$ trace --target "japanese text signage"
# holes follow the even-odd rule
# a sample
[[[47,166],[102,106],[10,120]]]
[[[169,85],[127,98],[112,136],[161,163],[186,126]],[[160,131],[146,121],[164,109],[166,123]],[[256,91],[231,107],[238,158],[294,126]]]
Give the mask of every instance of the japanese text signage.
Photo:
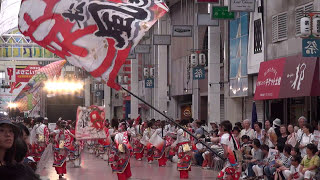
[[[255,10],[255,1],[257,0],[229,0],[229,10],[231,11],[235,11],[250,12],[254,12]]]
[[[27,66],[21,65],[23,66],[18,65],[17,67],[16,65],[16,82],[27,82],[35,75],[35,71],[39,69],[40,69],[41,66],[37,65],[31,65]]]
[[[225,20],[234,19],[235,17],[235,13],[233,12],[229,12],[229,11],[227,6],[212,6],[211,13],[211,19],[220,19]]]
[[[303,39],[302,42],[302,51],[303,57],[320,57],[320,39]]]
[[[154,88],[154,79],[152,78],[149,78],[145,79],[145,88]]]
[[[205,68],[203,67],[196,67],[194,68],[193,69],[193,80],[198,80],[205,79]]]

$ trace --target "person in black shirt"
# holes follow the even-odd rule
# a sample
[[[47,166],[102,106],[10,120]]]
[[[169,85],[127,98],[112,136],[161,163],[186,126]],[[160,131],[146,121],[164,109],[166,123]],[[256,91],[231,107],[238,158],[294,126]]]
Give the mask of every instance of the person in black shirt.
[[[277,140],[277,144],[280,144],[281,146],[285,146],[285,142],[287,141],[287,135],[288,137],[286,126],[282,125],[280,127],[280,132],[281,136],[278,136]]]

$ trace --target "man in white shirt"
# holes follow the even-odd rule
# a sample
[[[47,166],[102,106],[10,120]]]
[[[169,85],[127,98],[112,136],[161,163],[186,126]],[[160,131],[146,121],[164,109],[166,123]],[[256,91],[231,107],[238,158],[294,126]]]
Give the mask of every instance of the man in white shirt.
[[[254,137],[254,131],[251,127],[251,123],[249,119],[245,119],[243,122],[243,128],[245,128],[241,130],[240,135],[240,140],[242,136],[245,135],[249,136],[251,141]]]
[[[303,176],[301,172],[300,171],[300,167],[301,157],[299,156],[295,156],[293,157],[292,157],[290,169],[288,168],[282,167],[282,169],[281,169],[286,180],[287,179],[302,180],[303,178]]]
[[[299,130],[297,132],[297,141],[300,142],[301,140],[301,138],[303,134],[303,126],[306,122],[307,124],[307,119],[303,116],[301,116],[298,120]]]

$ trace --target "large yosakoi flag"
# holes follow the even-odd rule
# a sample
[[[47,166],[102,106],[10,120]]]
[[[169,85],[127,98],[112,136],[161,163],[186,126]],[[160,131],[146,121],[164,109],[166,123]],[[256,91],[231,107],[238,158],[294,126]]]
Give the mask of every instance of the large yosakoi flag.
[[[119,90],[120,86],[114,82],[119,70],[126,59],[131,49],[135,47],[148,30],[152,27],[154,23],[166,13],[168,9],[163,0],[22,0],[19,16],[19,30],[26,36],[30,37],[32,41],[44,47],[74,65],[83,68],[97,79],[106,81],[109,86],[115,89]]]

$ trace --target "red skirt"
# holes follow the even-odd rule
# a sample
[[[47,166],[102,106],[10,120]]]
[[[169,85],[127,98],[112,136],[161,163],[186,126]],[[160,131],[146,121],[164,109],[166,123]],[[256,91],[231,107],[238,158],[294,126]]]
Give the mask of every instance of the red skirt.
[[[167,157],[166,159],[165,154],[164,152],[160,159],[158,159],[159,166],[165,166],[167,161]]]
[[[132,176],[130,164],[129,162],[124,172],[122,173],[117,173],[118,180],[127,180],[128,179]]]
[[[55,169],[58,175],[59,174],[66,174],[67,173],[66,168],[66,163],[65,161],[61,167],[55,167]]]
[[[135,153],[135,158],[138,159],[142,159],[143,157],[143,152],[139,152],[141,153]]]

